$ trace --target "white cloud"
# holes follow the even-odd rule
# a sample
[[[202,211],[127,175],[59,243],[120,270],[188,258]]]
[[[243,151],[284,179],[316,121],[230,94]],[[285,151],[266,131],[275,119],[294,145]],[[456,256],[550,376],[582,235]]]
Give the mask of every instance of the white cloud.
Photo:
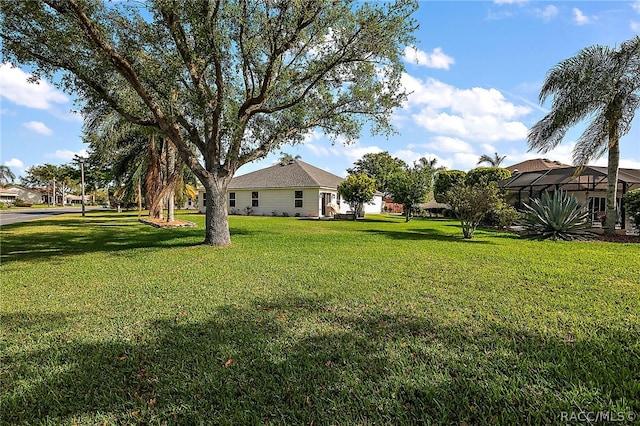
[[[620,167],[623,168],[640,169],[640,161],[632,159],[620,159]]]
[[[495,89],[474,88],[468,89],[460,89],[432,78],[422,81],[405,73],[402,81],[406,90],[410,93],[405,111],[409,113],[414,122],[420,126],[438,135],[464,139],[469,141],[492,142],[503,140],[509,141],[525,139],[528,131],[527,126],[516,119],[532,112],[530,107],[516,105],[507,101],[502,93]]]
[[[469,170],[477,167],[477,163],[480,156],[476,154],[466,153],[456,153],[453,158],[453,162],[457,169],[465,170]]]
[[[313,141],[320,140],[324,135],[324,133],[316,129],[314,129],[309,133],[305,135],[303,143],[309,143]]]
[[[430,54],[412,46],[407,46],[404,50],[404,54],[403,58],[407,62],[413,63],[431,68],[448,70],[450,66],[455,63],[455,59],[444,53],[440,47],[435,48]]]
[[[640,33],[640,22],[635,21],[631,21],[630,24],[630,28],[633,32]]]
[[[403,74],[402,83],[405,89],[410,93],[408,101],[409,105],[425,105],[429,108],[436,110],[443,109],[450,109],[454,112],[467,116],[494,115],[505,118],[513,118],[528,114],[532,110],[525,106],[517,106],[505,99],[503,94],[496,89],[486,89],[477,87],[469,89],[460,89],[432,78],[423,81],[407,74]]]
[[[74,151],[66,149],[57,150],[53,153],[46,154],[46,157],[50,158],[61,159],[59,160],[69,161],[73,160],[76,155],[82,157],[89,157],[89,154],[86,149],[82,149],[77,151]]]
[[[327,157],[331,156],[338,157],[346,157],[353,162],[361,158],[366,154],[371,153],[378,153],[384,150],[377,146],[364,146],[357,142],[350,144],[345,144],[343,139],[340,139],[334,144],[327,146],[321,141],[318,143],[305,143],[304,147],[310,150],[314,156],[323,157]]]
[[[4,165],[9,167],[12,168],[17,169],[24,170],[24,163],[20,160],[16,158],[11,158],[11,159],[4,162]]]
[[[448,156],[437,155],[429,151],[417,151],[410,149],[402,149],[390,154],[393,156],[401,159],[410,165],[421,158],[424,157],[428,159],[436,159],[437,161],[436,166],[440,167],[441,166],[447,169],[469,170],[477,167],[477,162],[479,158],[479,154],[460,152],[456,153],[452,153]]]
[[[334,152],[338,153],[338,155],[343,155],[347,157],[352,161],[355,161],[361,158],[366,154],[373,153],[378,153],[384,150],[377,146],[360,146],[359,142],[352,145],[348,145],[337,148]]]
[[[445,167],[449,169],[449,168],[453,167],[453,163],[446,159],[433,153],[429,152],[418,152],[411,149],[402,149],[391,153],[392,156],[398,158],[402,160],[409,165],[411,165],[416,161],[423,157],[429,159],[436,159],[437,161],[436,165]]]
[[[630,6],[638,13],[640,13],[640,0],[635,0],[634,2],[630,3]]]
[[[543,9],[536,9],[536,15],[546,21],[548,21],[552,19],[557,16],[559,11],[557,7],[553,5],[548,5]]]
[[[445,136],[435,136],[431,142],[425,145],[425,147],[434,150],[441,152],[467,152],[465,153],[473,152],[473,147],[469,144],[461,139]]]
[[[574,19],[574,23],[578,25],[584,25],[588,24],[592,22],[592,18],[589,17],[585,15],[584,14],[580,9],[574,7],[572,10],[573,12]]]
[[[63,104],[69,101],[68,97],[45,81],[41,79],[38,84],[34,83],[30,83],[26,80],[31,76],[18,68],[14,68],[8,64],[2,64],[0,67],[0,95],[13,103],[31,108],[47,110],[53,107],[53,104]]]
[[[23,127],[24,127],[37,133],[47,136],[51,136],[53,133],[53,131],[47,127],[44,123],[37,121],[31,121],[23,123]]]

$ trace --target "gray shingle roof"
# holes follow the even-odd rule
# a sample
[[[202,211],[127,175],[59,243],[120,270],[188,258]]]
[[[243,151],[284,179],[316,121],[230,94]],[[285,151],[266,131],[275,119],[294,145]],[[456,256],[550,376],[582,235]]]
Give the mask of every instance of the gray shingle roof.
[[[299,188],[336,188],[343,178],[337,176],[297,159],[289,163],[279,164],[239,176],[233,178],[230,183],[228,189],[249,189],[288,188],[296,187]]]

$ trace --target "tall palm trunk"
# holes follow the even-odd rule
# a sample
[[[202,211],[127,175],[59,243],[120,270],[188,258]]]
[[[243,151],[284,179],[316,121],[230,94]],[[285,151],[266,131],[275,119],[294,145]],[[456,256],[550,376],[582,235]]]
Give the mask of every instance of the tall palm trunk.
[[[617,136],[617,126],[611,126],[615,128],[611,131],[610,138],[610,144],[608,152],[607,191],[606,198],[606,218],[604,232],[607,235],[615,235],[615,226],[618,218],[617,199],[617,189],[619,169],[619,161],[620,153],[619,140]]]
[[[169,190],[169,191],[166,197],[167,201],[167,222],[173,222],[175,219],[175,214],[174,210],[175,206],[175,189],[177,177],[176,172],[175,150],[172,142],[167,139],[166,148],[166,184]]]
[[[162,184],[161,169],[161,159],[159,154],[158,154],[155,142],[155,137],[151,134],[148,141],[148,154],[149,166],[145,180],[145,184],[147,199],[147,206],[149,210],[149,218],[161,219],[162,215],[162,204],[159,199]]]
[[[140,216],[142,211],[142,190],[141,179],[138,179],[137,182],[137,194],[138,212],[138,216]]]

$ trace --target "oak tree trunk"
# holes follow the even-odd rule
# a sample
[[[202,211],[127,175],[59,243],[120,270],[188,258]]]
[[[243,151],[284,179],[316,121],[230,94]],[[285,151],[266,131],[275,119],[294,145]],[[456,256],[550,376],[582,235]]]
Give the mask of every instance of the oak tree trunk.
[[[219,179],[211,178],[202,182],[205,188],[206,196],[205,237],[204,244],[215,246],[229,246],[231,242],[228,222],[227,199],[227,187],[230,179]]]

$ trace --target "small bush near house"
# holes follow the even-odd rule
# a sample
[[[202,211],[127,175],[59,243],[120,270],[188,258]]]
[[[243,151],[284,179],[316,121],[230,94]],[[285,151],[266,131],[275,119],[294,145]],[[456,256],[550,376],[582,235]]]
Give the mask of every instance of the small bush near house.
[[[552,196],[549,192],[544,192],[540,199],[535,198],[531,200],[531,204],[524,204],[526,216],[523,221],[524,228],[531,236],[543,239],[561,240],[583,240],[594,235],[587,231],[592,225],[588,220],[589,212],[574,196],[562,191],[555,191]]]
[[[636,229],[640,230],[640,189],[636,189],[628,192],[623,196],[623,201],[628,214],[631,218],[634,225]]]
[[[8,203],[0,202],[0,210],[5,210],[9,208],[9,207]]]
[[[446,193],[445,202],[451,206],[460,219],[464,237],[466,239],[472,239],[476,229],[487,213],[499,209],[503,206],[503,201],[499,190],[493,182],[487,185],[481,184],[471,185],[461,184],[454,187]]]
[[[14,205],[17,207],[30,207],[34,204],[25,201],[19,198],[16,198],[14,202]]]
[[[482,222],[483,224],[488,226],[497,227],[503,229],[510,227],[517,223],[523,218],[523,214],[519,212],[513,207],[505,204],[501,206],[497,209],[493,210],[486,214],[486,215]]]

